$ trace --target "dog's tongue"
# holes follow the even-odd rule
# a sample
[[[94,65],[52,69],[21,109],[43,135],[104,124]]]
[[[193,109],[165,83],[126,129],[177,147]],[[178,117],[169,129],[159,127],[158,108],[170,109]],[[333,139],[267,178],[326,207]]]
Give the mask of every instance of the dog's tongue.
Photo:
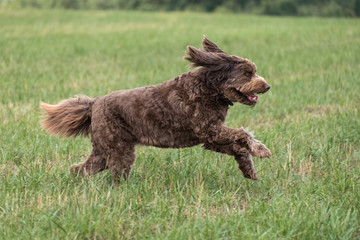
[[[257,102],[258,101],[258,97],[256,95],[252,94],[253,95],[247,95],[247,98],[252,102]]]

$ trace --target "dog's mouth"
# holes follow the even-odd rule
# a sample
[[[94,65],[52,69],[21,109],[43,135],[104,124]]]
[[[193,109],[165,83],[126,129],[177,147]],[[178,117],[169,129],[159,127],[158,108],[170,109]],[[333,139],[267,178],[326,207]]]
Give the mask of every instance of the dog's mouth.
[[[236,89],[234,89],[235,92],[239,99],[239,102],[244,104],[252,106],[256,104],[257,103],[259,99],[257,95],[253,94],[250,94],[244,93]]]
[[[254,94],[249,94],[251,95],[244,94],[247,98],[249,101],[256,103],[258,100],[258,96],[257,96]]]

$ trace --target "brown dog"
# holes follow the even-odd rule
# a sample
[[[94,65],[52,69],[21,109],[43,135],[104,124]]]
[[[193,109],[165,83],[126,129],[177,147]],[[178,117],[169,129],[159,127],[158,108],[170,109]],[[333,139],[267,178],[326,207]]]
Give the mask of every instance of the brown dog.
[[[87,136],[91,135],[93,149],[89,157],[83,162],[70,167],[76,174],[91,175],[106,169],[111,169],[115,184],[120,180],[120,176],[128,177],[131,167],[135,160],[135,144],[168,148],[180,148],[203,144],[203,148],[234,156],[241,170],[246,178],[257,179],[257,175],[253,166],[252,157],[268,157],[272,154],[262,143],[254,139],[251,134],[242,128],[236,129],[228,128],[224,124],[229,106],[234,102],[239,102],[246,105],[254,106],[258,100],[256,93],[265,93],[271,88],[264,79],[256,74],[256,66],[250,60],[226,54],[213,43],[204,36],[203,43],[204,51],[188,46],[188,56],[184,58],[192,63],[192,67],[200,67],[175,78],[157,85],[127,90],[121,90],[102,97],[95,98],[81,97],[64,100],[56,105],[40,104],[46,111],[45,119],[41,123],[43,128],[52,134],[61,135],[66,137],[82,135]]]

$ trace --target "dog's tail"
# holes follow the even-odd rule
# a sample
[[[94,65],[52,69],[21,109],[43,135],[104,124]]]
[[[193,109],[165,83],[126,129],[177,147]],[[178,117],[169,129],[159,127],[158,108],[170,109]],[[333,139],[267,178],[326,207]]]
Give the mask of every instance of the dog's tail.
[[[66,137],[75,137],[79,135],[88,136],[91,131],[90,127],[91,123],[91,118],[92,106],[94,102],[94,99],[84,96],[79,96],[79,97],[67,99],[62,101],[56,105],[50,105],[43,102],[40,103],[41,107],[46,111],[45,119],[41,121],[41,125],[43,129],[47,130],[49,133]]]

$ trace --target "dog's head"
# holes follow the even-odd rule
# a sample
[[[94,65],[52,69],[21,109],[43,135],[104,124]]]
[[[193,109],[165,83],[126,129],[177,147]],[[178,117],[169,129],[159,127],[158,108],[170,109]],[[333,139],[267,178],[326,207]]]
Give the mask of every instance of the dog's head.
[[[253,106],[257,103],[259,97],[255,95],[267,92],[270,88],[270,86],[263,77],[257,75],[256,65],[248,59],[242,58],[228,54],[221,50],[217,45],[213,43],[204,36],[203,43],[204,50],[197,49],[188,45],[188,56],[184,58],[192,63],[191,67],[201,67],[205,72],[208,84],[214,88],[227,99],[232,102],[239,102],[246,105]]]

